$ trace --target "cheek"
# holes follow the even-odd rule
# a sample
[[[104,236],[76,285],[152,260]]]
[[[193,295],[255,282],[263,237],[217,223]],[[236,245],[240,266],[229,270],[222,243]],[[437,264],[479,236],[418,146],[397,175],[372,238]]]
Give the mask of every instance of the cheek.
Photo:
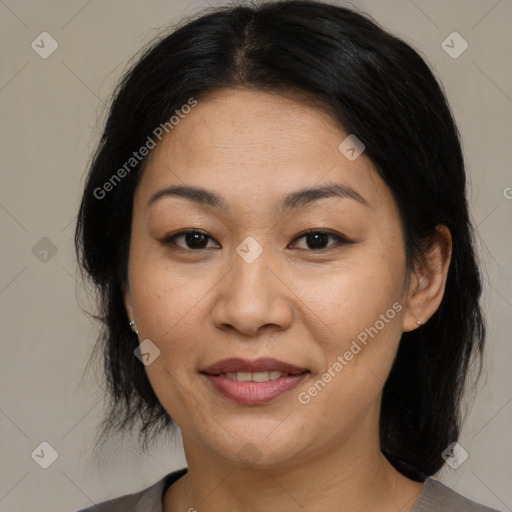
[[[316,342],[321,348],[324,364],[322,371],[330,370],[336,375],[329,387],[349,402],[351,398],[368,394],[368,398],[379,393],[391,368],[402,332],[402,318],[404,306],[401,302],[404,265],[404,259],[401,250],[374,246],[360,251],[358,256],[339,263],[327,274],[318,272],[300,280],[300,296],[305,306],[303,317],[310,319],[308,328]],[[333,368],[337,360],[340,365]],[[343,358],[341,364],[338,357]]]
[[[157,340],[166,340],[174,335],[172,333],[183,329],[183,325],[198,331],[201,327],[193,324],[187,324],[189,317],[193,317],[195,308],[200,308],[200,301],[215,284],[214,278],[210,279],[208,272],[203,272],[198,266],[184,271],[183,266],[178,269],[155,251],[138,254],[135,250],[131,256],[130,269],[130,282],[139,330],[145,337]]]
[[[323,337],[317,336],[314,341],[321,346],[323,365],[315,375],[310,386],[300,398],[301,404],[310,399],[309,410],[312,420],[320,416],[325,425],[336,425],[348,435],[347,431],[360,425],[368,411],[375,411],[380,401],[382,390],[394,360],[401,334],[401,317],[402,305],[388,294],[375,292],[370,301],[366,294],[345,294],[340,301],[340,308],[337,315],[332,311],[329,336]],[[324,322],[329,321],[323,316]]]
[[[160,267],[156,264],[151,265],[146,263],[138,275],[138,281],[133,288],[134,302],[136,309],[141,339],[150,339],[160,349],[160,356],[151,364],[145,368],[152,387],[160,402],[178,424],[186,426],[190,416],[206,422],[205,412],[207,405],[201,397],[193,396],[190,392],[190,384],[196,373],[198,347],[204,346],[205,326],[197,319],[201,306],[201,298],[207,294],[207,276],[202,279],[193,279],[164,265]]]
[[[150,365],[146,367],[148,377],[159,400],[177,421],[185,421],[180,415],[185,403],[186,409],[195,408],[197,400],[191,400],[189,385],[197,369],[197,359],[199,347],[204,347],[206,330],[203,322],[197,317],[203,306],[201,299],[206,300],[215,281],[209,282],[208,274],[195,269],[195,277],[172,269],[168,262],[146,259],[139,260],[134,256],[132,269],[134,280],[131,284],[140,340],[149,339],[160,349],[159,357]],[[202,278],[197,277],[198,272]]]
[[[296,301],[297,307],[303,307],[303,318],[309,318],[313,327],[314,322],[328,337],[342,341],[355,336],[366,327],[373,325],[392,305],[402,297],[403,270],[402,259],[399,253],[386,252],[384,257],[378,250],[360,250],[352,256],[334,263],[327,268],[313,267],[309,270],[290,275],[294,290],[301,301]]]

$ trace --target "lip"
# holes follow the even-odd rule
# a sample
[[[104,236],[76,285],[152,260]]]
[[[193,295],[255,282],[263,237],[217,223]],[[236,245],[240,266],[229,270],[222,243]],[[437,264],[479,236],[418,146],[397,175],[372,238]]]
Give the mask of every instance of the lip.
[[[217,375],[228,372],[248,372],[279,371],[294,375],[302,373],[309,370],[306,368],[301,368],[285,362],[271,358],[261,358],[254,360],[247,360],[240,358],[231,358],[221,360],[215,363],[200,372],[210,375]]]
[[[232,358],[218,361],[201,372],[210,383],[213,389],[225,397],[239,404],[254,405],[268,403],[287,393],[298,386],[309,374],[309,370],[275,359],[263,358],[251,361],[238,358]],[[280,371],[290,375],[265,382],[238,382],[219,375],[228,372],[261,372],[264,371]]]

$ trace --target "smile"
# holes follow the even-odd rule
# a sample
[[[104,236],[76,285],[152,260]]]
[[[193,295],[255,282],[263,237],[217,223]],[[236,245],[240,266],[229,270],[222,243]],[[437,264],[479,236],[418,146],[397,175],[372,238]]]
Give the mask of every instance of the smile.
[[[251,361],[233,358],[224,360],[214,364],[201,372],[206,378],[215,392],[237,403],[251,405],[264,404],[274,400],[295,388],[303,381],[310,372],[306,369],[273,359],[259,359],[255,361]]]

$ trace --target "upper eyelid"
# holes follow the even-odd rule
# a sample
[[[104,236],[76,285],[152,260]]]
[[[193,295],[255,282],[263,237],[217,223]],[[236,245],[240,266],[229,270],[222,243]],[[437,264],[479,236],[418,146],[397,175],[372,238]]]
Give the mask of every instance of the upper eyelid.
[[[196,234],[200,234],[205,236],[211,240],[215,241],[216,243],[220,245],[212,236],[207,233],[200,230],[194,229],[189,229],[191,230],[186,230],[180,231],[171,235],[166,236],[160,241],[165,244],[169,243],[174,239],[179,237],[191,233]],[[199,251],[197,248],[195,251]],[[181,248],[183,247],[177,246]]]

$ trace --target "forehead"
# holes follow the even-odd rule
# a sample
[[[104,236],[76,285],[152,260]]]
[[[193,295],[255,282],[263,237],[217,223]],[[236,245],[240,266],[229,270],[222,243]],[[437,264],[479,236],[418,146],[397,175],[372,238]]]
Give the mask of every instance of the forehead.
[[[195,185],[215,191],[228,198],[245,198],[250,201],[268,202],[300,188],[321,185],[325,182],[335,182],[347,185],[356,190],[371,204],[381,201],[389,192],[364,153],[352,162],[338,148],[349,135],[334,117],[313,103],[309,104],[303,99],[299,101],[280,95],[244,89],[224,89],[204,98],[187,114],[182,114],[179,121],[151,153],[137,191],[138,196],[147,199],[157,190],[172,185]]]

